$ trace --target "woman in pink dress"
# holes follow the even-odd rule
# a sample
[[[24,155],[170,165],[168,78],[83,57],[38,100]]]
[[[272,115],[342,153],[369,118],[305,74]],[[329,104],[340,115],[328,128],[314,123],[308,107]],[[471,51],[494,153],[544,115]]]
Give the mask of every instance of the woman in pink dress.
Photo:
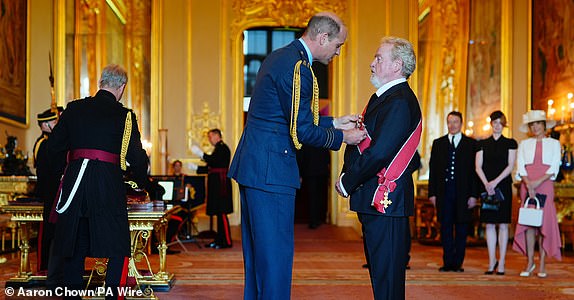
[[[523,123],[519,129],[523,132],[530,131],[532,137],[522,141],[518,147],[517,160],[517,179],[522,181],[519,198],[523,200],[529,197],[534,198],[537,194],[546,196],[543,208],[543,223],[541,227],[534,227],[517,224],[514,237],[513,249],[527,256],[527,264],[525,270],[519,274],[523,277],[529,277],[536,267],[534,260],[536,237],[538,237],[540,259],[538,277],[543,278],[547,276],[545,263],[545,259],[547,255],[561,261],[561,243],[554,201],[554,190],[553,183],[559,171],[561,156],[561,147],[559,141],[546,137],[546,128],[555,126],[555,121],[546,119],[546,113],[541,110],[532,110],[523,115]],[[533,205],[533,200],[529,205]]]

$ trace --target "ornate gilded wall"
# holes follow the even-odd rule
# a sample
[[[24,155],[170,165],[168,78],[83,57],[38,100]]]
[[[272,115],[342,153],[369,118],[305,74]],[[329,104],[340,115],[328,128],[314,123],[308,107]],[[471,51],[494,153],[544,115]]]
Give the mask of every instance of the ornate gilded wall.
[[[443,1],[426,1],[427,6],[420,7],[421,13],[419,20],[419,61],[417,65],[419,77],[419,92],[418,96],[423,110],[423,135],[420,148],[424,161],[428,162],[433,139],[445,134],[446,115],[453,110],[458,110],[464,112],[466,85],[466,62],[468,38],[468,0],[447,0]],[[422,175],[427,172],[428,164],[423,164]]]
[[[71,100],[95,94],[98,88],[98,82],[101,71],[105,65],[112,63],[122,65],[128,71],[128,86],[123,100],[126,105],[134,110],[138,118],[140,129],[144,138],[150,139],[150,70],[151,48],[151,2],[134,0],[57,0],[65,3],[65,14],[58,15],[66,25],[66,33],[65,45],[60,45],[60,49],[65,49],[65,61],[57,68],[59,76],[65,76],[66,88],[63,99],[58,99],[61,104]]]

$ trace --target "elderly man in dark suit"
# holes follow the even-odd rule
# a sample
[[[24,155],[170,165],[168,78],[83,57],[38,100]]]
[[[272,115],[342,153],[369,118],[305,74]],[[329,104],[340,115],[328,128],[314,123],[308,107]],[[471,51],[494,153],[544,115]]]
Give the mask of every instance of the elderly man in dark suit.
[[[257,76],[244,130],[229,170],[228,176],[236,180],[240,186],[242,239],[245,275],[244,299],[290,299],[294,243],[294,213],[295,193],[300,184],[295,152],[302,144],[338,150],[343,142],[355,144],[364,138],[365,132],[355,128],[356,114],[334,119],[330,117],[319,117],[317,81],[310,66],[315,61],[327,64],[335,55],[339,55],[341,47],[346,40],[347,30],[340,18],[334,14],[322,12],[312,17],[302,37],[271,53],[262,64]]]
[[[336,186],[339,193],[345,197],[350,196],[350,208],[358,213],[358,217],[363,227],[365,253],[369,267],[371,282],[375,299],[405,299],[405,275],[410,242],[409,218],[414,212],[414,188],[412,174],[420,163],[415,156],[421,133],[421,112],[417,98],[406,81],[415,70],[416,60],[412,45],[408,40],[392,37],[386,37],[381,40],[380,45],[371,64],[371,82],[377,89],[370,99],[364,111],[363,122],[370,136],[357,146],[346,146],[344,164],[340,178]]]
[[[462,267],[465,253],[468,225],[472,219],[471,209],[475,206],[478,192],[478,178],[475,172],[475,162],[476,140],[461,134],[462,120],[462,114],[457,111],[452,111],[447,116],[448,134],[433,141],[429,166],[430,172],[428,190],[429,200],[436,206],[438,220],[440,224],[441,237],[443,249],[443,266],[438,269],[442,272],[450,271],[461,272],[465,271]]]
[[[112,293],[117,294],[117,288],[126,284],[128,259],[131,254],[125,183],[123,177],[128,164],[134,180],[140,187],[144,187],[147,181],[148,158],[142,147],[139,131],[135,114],[120,103],[127,81],[127,72],[119,65],[108,65],[103,69],[99,84],[100,89],[94,96],[70,102],[62,114],[48,141],[49,154],[55,158],[53,163],[59,174],[63,174],[59,199],[56,206],[57,219],[54,251],[64,258],[64,282],[66,287],[77,290],[83,290],[84,261],[86,257],[108,258],[105,285]],[[67,153],[67,165],[65,158]]]

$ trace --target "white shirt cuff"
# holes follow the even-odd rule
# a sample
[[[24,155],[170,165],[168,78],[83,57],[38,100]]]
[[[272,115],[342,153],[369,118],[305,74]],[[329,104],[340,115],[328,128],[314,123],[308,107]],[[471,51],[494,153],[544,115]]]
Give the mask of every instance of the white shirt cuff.
[[[339,178],[339,187],[341,192],[343,193],[344,197],[348,197],[349,196],[344,187],[342,181],[342,179],[345,174],[344,172]]]

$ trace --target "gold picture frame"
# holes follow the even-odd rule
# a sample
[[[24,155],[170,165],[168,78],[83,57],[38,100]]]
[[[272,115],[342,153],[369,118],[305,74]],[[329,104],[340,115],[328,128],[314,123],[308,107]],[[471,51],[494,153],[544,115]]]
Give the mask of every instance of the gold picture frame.
[[[531,109],[547,110],[554,109],[549,115],[558,120],[571,122],[574,109],[570,104],[574,101],[571,95],[574,91],[574,70],[570,67],[574,61],[574,33],[571,29],[569,16],[574,15],[574,2],[566,0],[558,0],[538,1],[532,0],[532,9],[531,61],[532,65],[531,74]],[[552,105],[548,102],[552,98]]]
[[[30,6],[29,1],[13,0],[3,0],[3,12],[0,16],[0,36],[4,36],[0,41],[0,78],[0,121],[19,127],[26,128],[29,122],[29,93],[28,89],[29,83],[29,8]]]

